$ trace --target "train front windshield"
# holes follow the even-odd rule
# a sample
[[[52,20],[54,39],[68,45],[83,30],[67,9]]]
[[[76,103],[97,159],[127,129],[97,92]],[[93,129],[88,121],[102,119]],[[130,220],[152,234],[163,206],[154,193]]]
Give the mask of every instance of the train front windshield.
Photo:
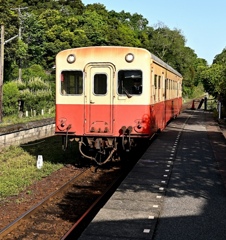
[[[122,94],[125,95],[130,96],[130,94],[133,95],[138,95],[142,94],[142,82],[143,84],[142,72],[139,70],[120,70],[118,73],[118,93],[122,95]]]
[[[61,76],[61,94],[64,95],[79,95],[83,93],[83,72],[81,71],[62,71]]]

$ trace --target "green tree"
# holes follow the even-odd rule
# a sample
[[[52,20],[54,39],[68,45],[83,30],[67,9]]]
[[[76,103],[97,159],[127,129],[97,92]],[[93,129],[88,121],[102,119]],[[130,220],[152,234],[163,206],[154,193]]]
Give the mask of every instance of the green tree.
[[[212,64],[211,66],[203,70],[201,74],[200,75],[202,79],[203,84],[206,91],[207,92],[216,98],[219,96],[226,97],[226,68],[224,65],[220,64]]]
[[[205,60],[198,58],[193,49],[186,46],[186,40],[179,29],[171,29],[162,23],[158,23],[155,27],[148,26],[148,20],[138,13],[133,14],[123,11],[119,12],[113,11],[108,11],[104,5],[99,3],[84,5],[81,0],[18,0],[14,1],[10,0],[0,0],[0,22],[4,23],[6,31],[5,38],[8,39],[18,34],[19,24],[22,23],[22,37],[20,41],[14,40],[7,44],[5,48],[5,80],[12,80],[17,78],[19,59],[22,63],[24,78],[27,82],[32,74],[36,77],[46,78],[41,69],[38,76],[33,70],[33,66],[41,66],[46,72],[50,72],[55,63],[55,57],[57,53],[63,49],[94,45],[118,45],[125,46],[142,47],[147,49],[176,69],[182,74],[184,79],[183,88],[184,95],[192,95],[196,87],[206,81],[205,77],[208,67]],[[219,54],[215,56],[214,63],[221,65],[225,63],[226,50],[225,49]],[[17,10],[12,10],[21,7],[28,7],[19,18]]]
[[[99,14],[94,10],[88,8],[84,11],[83,15],[78,17],[79,23],[78,29],[82,30],[85,34],[87,37],[90,46],[91,45],[108,45],[108,40],[106,36],[106,33],[108,29],[108,26],[106,22],[105,21],[104,16],[103,16]]]
[[[5,28],[4,35],[5,41],[6,41],[17,35],[18,35],[19,23],[17,12],[16,12],[11,9],[11,5],[10,2],[12,1],[0,0],[0,25],[4,25],[4,30]],[[15,60],[16,51],[18,48],[18,41],[15,37],[15,39],[7,43],[4,48],[4,80],[7,81],[9,80],[11,75],[12,69],[12,63],[16,61]]]
[[[28,28],[32,29],[27,36],[28,42],[30,39],[30,43],[29,52],[30,58],[33,56],[38,56],[32,60],[31,64],[40,64],[47,69],[53,68],[55,61],[55,57],[58,52],[62,50],[67,48],[71,48],[74,42],[76,41],[74,31],[76,28],[78,22],[76,18],[71,15],[63,16],[59,10],[46,9],[43,13],[38,16],[32,16],[30,23],[31,25],[28,24]]]
[[[216,55],[213,61],[213,64],[226,64],[226,49],[225,47],[221,53]]]
[[[185,39],[180,30],[176,29],[174,30],[169,29],[168,27],[161,23],[159,23],[154,31],[152,31],[150,41],[149,49],[160,58],[162,59],[172,66],[176,66],[177,60],[182,55],[181,51],[185,46]]]
[[[29,65],[36,64],[40,64],[44,66],[45,64],[43,57],[43,56],[45,52],[44,44],[45,40],[45,31],[44,27],[40,21],[38,16],[32,13],[27,13],[24,21],[23,32],[23,37],[24,43],[25,41],[28,46],[27,53],[27,58],[25,62],[25,67],[29,67]]]

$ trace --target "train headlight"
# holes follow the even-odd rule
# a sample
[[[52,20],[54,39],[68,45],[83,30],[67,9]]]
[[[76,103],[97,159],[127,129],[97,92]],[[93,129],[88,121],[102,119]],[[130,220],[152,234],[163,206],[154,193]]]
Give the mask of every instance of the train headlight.
[[[131,62],[134,60],[134,55],[132,53],[128,53],[125,57],[125,60],[130,63]]]
[[[69,56],[68,54],[67,61],[67,62],[71,64],[75,62],[75,58],[76,59],[74,54],[70,54]]]

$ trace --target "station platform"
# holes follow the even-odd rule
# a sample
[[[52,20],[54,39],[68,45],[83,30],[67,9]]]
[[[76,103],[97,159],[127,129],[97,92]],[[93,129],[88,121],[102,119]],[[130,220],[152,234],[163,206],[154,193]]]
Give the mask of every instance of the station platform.
[[[226,141],[222,131],[214,120],[211,113],[201,110],[185,110],[180,116],[169,124],[166,128],[154,141],[106,204],[98,213],[79,238],[79,240],[87,240],[94,239],[102,240],[117,239],[126,240],[130,239],[175,240],[221,240],[226,239],[226,162]]]

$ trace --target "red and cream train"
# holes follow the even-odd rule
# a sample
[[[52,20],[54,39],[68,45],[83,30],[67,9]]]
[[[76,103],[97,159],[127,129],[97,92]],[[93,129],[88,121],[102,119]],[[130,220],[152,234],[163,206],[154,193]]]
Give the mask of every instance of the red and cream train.
[[[177,71],[148,51],[142,48],[107,46],[79,48],[70,49],[59,52],[56,59],[56,134],[63,136],[65,145],[69,139],[73,138],[79,142],[79,149],[82,156],[95,161],[100,164],[119,158],[122,153],[130,151],[139,139],[148,139],[156,132],[163,129],[169,120],[175,117],[180,113],[182,104],[182,76]],[[139,90],[134,92],[134,85],[139,86]]]

